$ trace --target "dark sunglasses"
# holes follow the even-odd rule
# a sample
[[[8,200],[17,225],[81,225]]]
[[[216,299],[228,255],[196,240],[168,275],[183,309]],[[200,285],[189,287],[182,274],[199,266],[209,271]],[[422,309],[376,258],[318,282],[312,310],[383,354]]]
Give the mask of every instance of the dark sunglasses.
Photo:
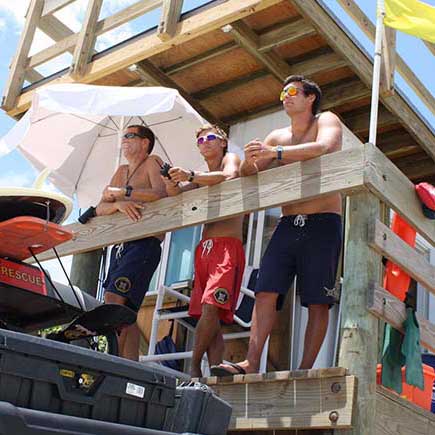
[[[146,137],[139,135],[141,134],[130,132],[129,133],[125,133],[123,136],[124,139],[131,139],[135,137],[138,137],[143,139]]]
[[[198,137],[197,140],[197,144],[199,145],[204,143],[210,141],[218,139],[223,139],[223,137],[219,135],[215,134],[206,134],[208,135]]]

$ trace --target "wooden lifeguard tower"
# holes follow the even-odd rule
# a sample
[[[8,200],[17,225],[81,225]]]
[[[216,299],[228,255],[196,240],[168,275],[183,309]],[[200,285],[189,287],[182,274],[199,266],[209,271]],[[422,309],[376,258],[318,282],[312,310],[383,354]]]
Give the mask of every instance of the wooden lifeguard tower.
[[[435,269],[426,258],[400,240],[387,226],[387,210],[391,208],[402,215],[433,248],[435,244],[435,224],[423,215],[413,185],[423,180],[435,184],[435,132],[401,92],[392,90],[393,57],[398,71],[429,109],[435,114],[435,99],[394,50],[394,43],[390,43],[390,62],[385,62],[379,115],[377,147],[366,142],[368,138],[372,68],[372,60],[321,0],[216,0],[182,15],[182,0],[141,0],[105,19],[98,19],[103,0],[90,0],[81,31],[76,34],[53,14],[75,0],[31,0],[23,33],[12,66],[2,106],[11,117],[20,117],[29,107],[34,89],[49,83],[85,83],[126,86],[158,85],[176,88],[203,117],[226,128],[280,109],[278,98],[283,79],[290,74],[304,74],[320,84],[323,91],[323,110],[332,110],[340,116],[345,127],[343,151],[263,172],[258,175],[188,192],[176,197],[163,199],[147,206],[143,220],[133,225],[119,215],[96,218],[86,226],[72,225],[76,238],[60,247],[61,255],[84,253],[111,244],[259,210],[339,192],[346,196],[347,204],[339,355],[337,366],[329,369],[236,376],[229,381],[207,380],[234,408],[231,431],[304,433],[401,434],[435,434],[435,416],[375,384],[379,343],[379,319],[400,329],[405,316],[405,305],[381,287],[381,256],[387,257],[398,264],[429,291],[435,294]],[[95,53],[96,37],[157,8],[161,8],[161,21],[158,27],[146,31],[103,52]],[[34,69],[66,52],[72,53],[71,68],[45,78]],[[369,38],[374,39],[374,27],[353,0],[338,1]],[[29,50],[37,27],[56,41],[53,45],[29,57]],[[435,325],[420,318],[421,344],[435,353]],[[430,52],[435,55],[434,45],[427,45]]]

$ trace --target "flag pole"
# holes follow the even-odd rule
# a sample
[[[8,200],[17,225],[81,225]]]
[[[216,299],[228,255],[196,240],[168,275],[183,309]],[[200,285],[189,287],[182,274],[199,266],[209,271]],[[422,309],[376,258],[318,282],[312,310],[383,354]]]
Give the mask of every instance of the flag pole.
[[[371,107],[370,119],[369,142],[376,146],[376,138],[378,115],[380,81],[381,62],[382,44],[382,38],[384,30],[384,25],[385,7],[384,0],[377,0],[377,17],[376,26],[375,49],[374,55],[373,76],[372,88]]]

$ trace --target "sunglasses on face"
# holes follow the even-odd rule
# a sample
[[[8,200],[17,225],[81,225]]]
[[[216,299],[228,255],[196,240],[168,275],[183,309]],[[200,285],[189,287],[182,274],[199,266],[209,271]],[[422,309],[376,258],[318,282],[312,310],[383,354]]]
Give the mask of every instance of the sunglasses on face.
[[[143,139],[144,137],[142,136],[137,133],[131,132],[127,132],[129,133],[125,133],[123,136],[124,139],[131,139],[135,137],[138,137]]]
[[[223,137],[219,135],[215,134],[206,134],[208,135],[201,136],[197,138],[197,144],[199,145],[209,141],[212,141],[216,139],[223,139]]]
[[[295,86],[290,86],[288,87],[283,89],[280,95],[280,101],[284,101],[287,96],[295,96],[300,92],[304,92],[303,89],[299,88]]]

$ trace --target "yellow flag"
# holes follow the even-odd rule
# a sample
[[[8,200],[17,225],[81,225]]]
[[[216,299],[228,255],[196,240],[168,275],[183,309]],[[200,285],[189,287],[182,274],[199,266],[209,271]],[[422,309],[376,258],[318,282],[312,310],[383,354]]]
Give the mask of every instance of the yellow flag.
[[[435,8],[420,1],[416,0],[385,0],[385,11],[386,15],[383,23],[388,26],[428,41],[435,43]]]

